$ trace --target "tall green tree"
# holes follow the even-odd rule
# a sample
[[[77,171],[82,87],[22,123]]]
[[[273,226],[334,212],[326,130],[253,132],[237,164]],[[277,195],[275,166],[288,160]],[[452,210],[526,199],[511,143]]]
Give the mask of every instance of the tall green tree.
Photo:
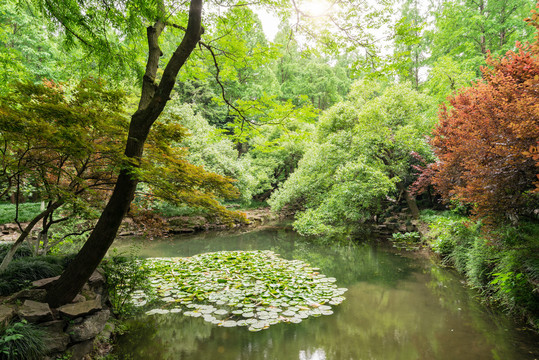
[[[435,28],[431,36],[431,60],[436,61],[445,55],[460,63],[464,70],[473,71],[480,77],[479,67],[484,63],[489,51],[493,56],[502,56],[509,50],[513,50],[516,41],[524,42],[533,39],[533,29],[527,26],[523,19],[527,17],[530,11],[535,5],[535,1],[531,0],[461,0],[459,1],[443,1],[438,11],[434,11],[435,21]]]
[[[204,29],[201,24],[202,0],[191,0],[188,14],[179,14],[180,19],[171,16],[162,2],[150,5],[145,2],[133,1],[122,3],[95,2],[85,4],[76,2],[52,3],[47,1],[42,4],[48,13],[59,21],[65,28],[67,32],[90,46],[105,48],[109,46],[105,39],[111,30],[101,22],[104,21],[128,35],[141,28],[140,15],[154,22],[146,28],[148,54],[139,103],[136,111],[131,117],[125,149],[125,163],[120,172],[110,199],[86,243],[59,279],[47,290],[47,302],[54,307],[69,302],[76,296],[92,273],[96,269],[114,240],[122,220],[134,196],[138,181],[136,170],[140,165],[144,147],[152,126],[162,112],[168,101],[179,71],[185,63],[199,41]],[[187,18],[187,26],[183,38],[168,61],[160,77],[157,77],[162,53],[158,42],[167,22]],[[130,23],[138,25],[130,28]]]
[[[425,16],[422,12],[420,1],[416,0],[406,0],[402,6],[401,13],[402,17],[395,26],[394,51],[395,65],[398,75],[405,81],[409,81],[417,91],[421,82],[420,73],[422,67],[425,66],[427,46],[424,34],[424,28],[426,25],[426,20]]]

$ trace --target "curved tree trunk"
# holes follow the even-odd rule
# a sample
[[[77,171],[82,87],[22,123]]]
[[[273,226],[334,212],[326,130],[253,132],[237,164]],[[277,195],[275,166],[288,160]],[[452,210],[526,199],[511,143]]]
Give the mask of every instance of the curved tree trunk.
[[[116,236],[119,227],[133,199],[138,181],[131,169],[138,166],[139,161],[143,153],[144,145],[152,125],[164,109],[176,80],[177,74],[196,46],[203,31],[201,24],[202,0],[191,0],[188,24],[184,37],[165,68],[159,85],[155,84],[159,58],[162,54],[158,44],[158,39],[166,23],[158,19],[154,26],[147,27],[147,32],[149,52],[138,110],[134,113],[131,119],[125,153],[126,157],[131,160],[129,166],[124,167],[120,173],[110,199],[89,238],[77,255],[62,274],[60,278],[48,288],[46,300],[53,308],[72,301],[101,262]]]

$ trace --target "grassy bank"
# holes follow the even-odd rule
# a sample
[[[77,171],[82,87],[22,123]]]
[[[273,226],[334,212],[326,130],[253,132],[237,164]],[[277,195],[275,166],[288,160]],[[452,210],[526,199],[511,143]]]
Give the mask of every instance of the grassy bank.
[[[41,204],[38,202],[36,203],[23,203],[19,205],[19,209],[18,218],[20,222],[27,222],[33,219],[40,212],[40,208]],[[16,213],[16,208],[14,204],[8,203],[0,203],[0,224],[10,223],[14,222]]]
[[[479,290],[484,298],[491,303],[498,305],[508,312],[516,316],[527,320],[535,329],[539,331],[539,224],[533,223],[522,223],[514,227],[507,226],[493,230],[488,230],[479,222],[473,221],[466,217],[450,211],[442,212],[424,211],[421,216],[422,221],[429,225],[427,241],[432,250],[439,254],[443,262],[454,267],[460,272],[465,275],[470,286]]]

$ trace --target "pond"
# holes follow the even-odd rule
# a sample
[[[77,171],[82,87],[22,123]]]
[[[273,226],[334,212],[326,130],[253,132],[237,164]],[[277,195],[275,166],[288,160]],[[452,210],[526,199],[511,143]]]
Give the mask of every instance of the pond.
[[[519,359],[539,359],[539,336],[522,328],[506,316],[483,305],[477,298],[477,293],[464,285],[461,277],[453,271],[442,267],[428,256],[397,250],[386,244],[371,241],[363,243],[344,241],[331,245],[316,239],[303,238],[286,226],[277,224],[246,231],[207,233],[153,240],[118,239],[114,246],[124,250],[134,243],[142,244],[139,254],[148,257],[177,257],[224,250],[271,250],[288,260],[299,259],[321,269],[320,273],[337,278],[337,286],[349,288],[344,303],[333,307],[334,314],[329,316],[311,317],[298,324],[281,323],[259,332],[250,332],[244,327],[227,328],[214,325],[203,320],[178,314],[141,316],[131,320],[129,332],[119,338],[115,353],[120,359],[259,360],[264,359],[279,360],[444,359]]]

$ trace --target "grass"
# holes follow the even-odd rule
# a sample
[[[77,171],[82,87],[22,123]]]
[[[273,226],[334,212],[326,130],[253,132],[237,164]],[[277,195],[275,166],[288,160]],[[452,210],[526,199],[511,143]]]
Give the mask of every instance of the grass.
[[[74,254],[66,257],[54,256],[44,256],[34,257],[28,256],[24,257],[20,257],[10,263],[7,269],[2,273],[0,273],[0,296],[12,294],[29,286],[32,281],[59,275],[74,256]]]
[[[26,244],[22,244],[16,251],[12,259],[16,259],[24,257],[28,257],[33,255],[32,252],[31,248],[27,245]],[[1,262],[9,250],[12,246],[12,244],[6,243],[2,243],[4,244],[0,244],[0,260]]]
[[[19,222],[28,222],[32,220],[36,215],[40,213],[40,203],[23,203],[19,205]],[[0,204],[0,224],[12,223],[15,219],[16,207],[14,204],[8,203]]]
[[[536,290],[539,286],[539,224],[528,222],[523,222],[517,226],[503,226],[496,229],[485,229],[480,222],[471,220],[464,216],[451,212],[440,212],[426,211],[421,214],[421,219],[429,225],[429,232],[427,240],[432,250],[439,254],[444,262],[452,265],[467,278],[467,283],[481,292],[485,298],[500,306],[509,312],[527,319],[535,328],[539,330],[539,296]]]
[[[28,360],[41,359],[44,355],[45,345],[43,339],[45,332],[38,327],[23,320],[23,321],[13,323],[5,327],[0,328],[0,360]]]

